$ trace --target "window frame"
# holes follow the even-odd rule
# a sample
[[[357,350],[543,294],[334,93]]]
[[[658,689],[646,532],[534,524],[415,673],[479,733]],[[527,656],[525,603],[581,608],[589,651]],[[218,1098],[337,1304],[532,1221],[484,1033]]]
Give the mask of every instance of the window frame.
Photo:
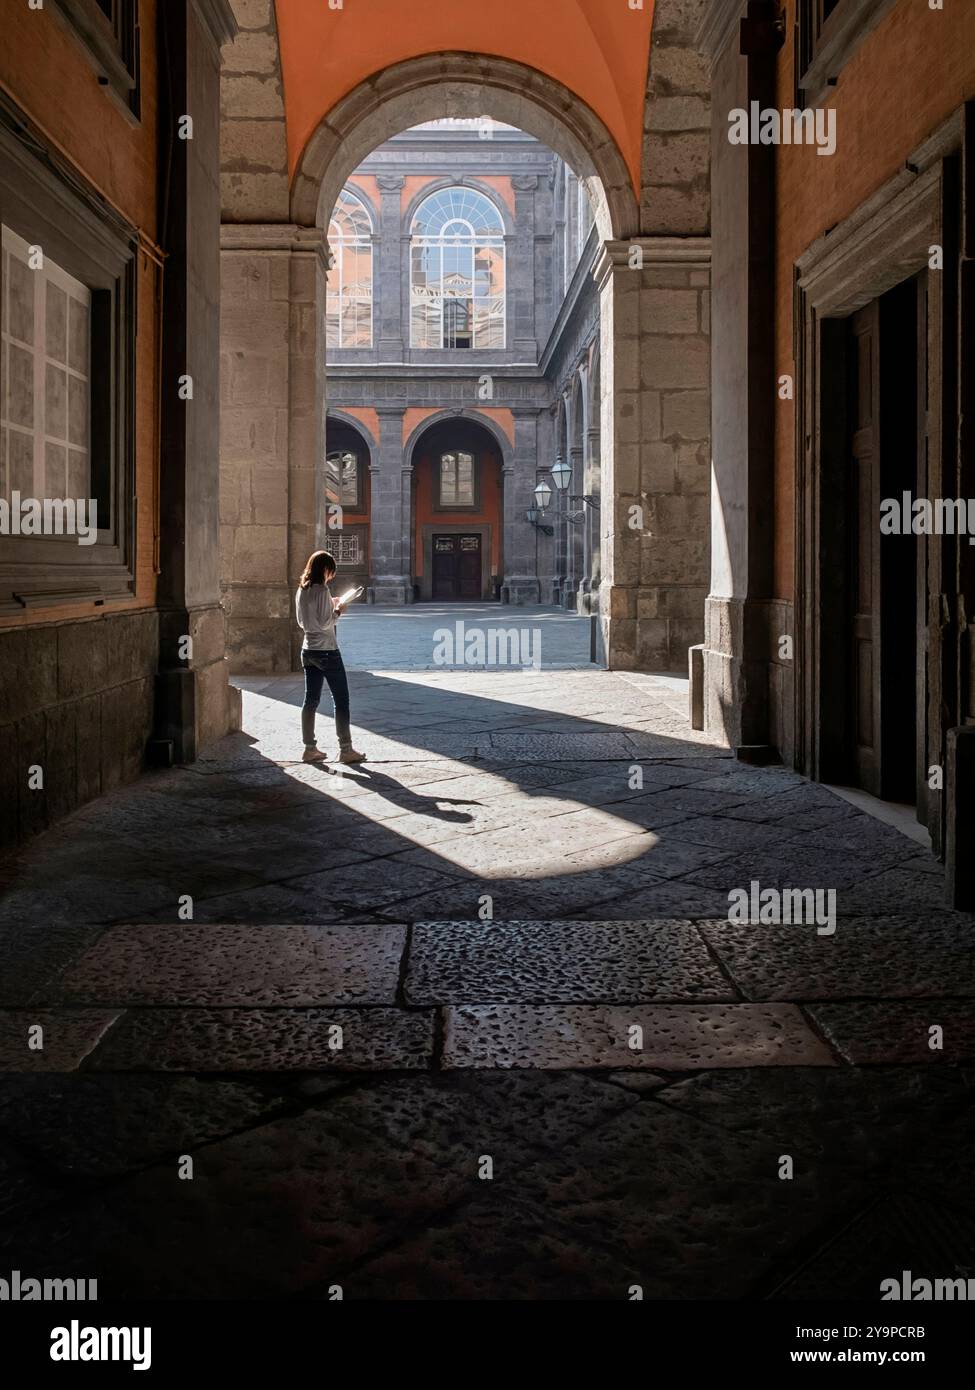
[[[463,513],[478,512],[480,508],[480,470],[478,454],[474,449],[463,444],[458,444],[448,448],[440,448],[433,459],[436,485],[435,512]],[[449,456],[458,456],[462,454],[471,458],[471,488],[472,502],[452,503],[443,501],[443,462]]]
[[[795,24],[795,56],[797,103],[803,107],[819,107],[836,86],[843,69],[866,37],[891,11],[898,0],[839,0],[827,18],[823,14],[825,0],[798,0]]]
[[[465,182],[453,182],[426,191],[415,205],[409,221],[407,296],[409,323],[409,345],[411,352],[443,352],[465,354],[472,352],[507,352],[509,343],[508,240],[503,212],[496,202],[481,188]],[[446,304],[462,297],[443,293],[445,251],[468,251],[470,258],[470,347],[459,347],[447,342]],[[489,207],[497,222],[497,231],[477,231],[462,212],[456,212],[442,222],[440,232],[420,231],[417,225],[425,207],[433,200],[455,192],[473,195]],[[478,269],[477,264],[478,252],[485,249],[499,253],[503,287],[500,296],[486,296],[477,294]],[[501,332],[501,341],[489,346],[477,342],[478,304],[500,298],[501,304],[497,319]],[[437,257],[439,294],[424,301],[417,298],[416,267],[418,258],[433,252]],[[417,311],[424,310],[424,325],[431,321],[430,308],[435,303],[438,310],[439,343],[417,342]],[[470,231],[462,240],[444,235],[443,229],[454,225],[463,221]]]
[[[365,461],[361,451],[347,447],[340,447],[326,451],[326,497],[328,505],[336,505],[342,508],[343,512],[348,512],[354,515],[361,514],[364,508],[363,500]],[[343,502],[340,490],[334,501],[328,495],[331,480],[328,475],[328,466],[335,455],[351,455],[355,460],[356,464],[355,481],[356,485],[355,489],[356,493],[355,500],[351,503]]]
[[[138,121],[141,117],[141,40],[139,0],[108,0],[112,10],[111,17],[107,16],[98,0],[53,0],[54,12],[60,15],[81,47],[98,76],[98,81],[117,101],[125,113]]]
[[[372,213],[365,200],[354,187],[344,186],[330,218],[328,230],[328,246],[330,255],[334,257],[334,264],[330,264],[326,282],[326,351],[372,351],[375,345],[376,257],[375,252],[375,224]],[[368,343],[345,344],[342,340],[344,300],[345,250],[347,246],[360,250],[369,250],[369,338]],[[367,235],[347,238],[334,219],[343,196],[350,198],[361,208],[369,228]],[[339,342],[328,342],[328,319],[336,300],[338,305],[337,322]],[[338,289],[331,289],[327,281],[334,273]],[[332,231],[334,225],[338,231],[333,238]]]
[[[46,256],[91,291],[89,378],[96,386],[90,398],[90,450],[93,494],[100,488],[110,507],[106,526],[101,506],[96,543],[82,547],[75,536],[0,536],[0,611],[15,612],[73,602],[103,603],[135,596],[136,511],[135,364],[138,233],[85,184],[76,170],[45,145],[26,117],[5,97],[0,104],[0,221],[30,245],[41,245]]]

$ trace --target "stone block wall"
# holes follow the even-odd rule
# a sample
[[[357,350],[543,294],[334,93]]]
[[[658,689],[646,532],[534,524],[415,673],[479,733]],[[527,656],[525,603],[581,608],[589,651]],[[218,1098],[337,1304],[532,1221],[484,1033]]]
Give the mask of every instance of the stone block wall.
[[[159,646],[158,614],[152,610],[88,620],[0,631],[0,670],[17,673],[17,679],[0,681],[0,845],[9,845],[43,830],[89,800],[133,780],[143,770],[146,745],[153,731],[154,684]],[[43,787],[30,788],[31,768],[41,768]]]
[[[236,39],[223,47],[221,58],[221,200],[225,222],[289,221],[289,186],[283,89],[274,0],[230,0],[239,29]]]
[[[603,485],[604,508],[601,597],[604,654],[613,667],[684,672],[688,648],[702,641],[710,571],[710,396],[709,241],[705,238],[645,238],[629,243],[607,243],[599,270],[602,309],[601,406]]]
[[[288,570],[290,386],[291,257],[286,238],[273,227],[265,237],[258,228],[241,229],[239,235],[225,227],[221,277],[220,548],[221,597],[228,619],[228,654],[233,670],[274,672],[290,670],[290,594]]]

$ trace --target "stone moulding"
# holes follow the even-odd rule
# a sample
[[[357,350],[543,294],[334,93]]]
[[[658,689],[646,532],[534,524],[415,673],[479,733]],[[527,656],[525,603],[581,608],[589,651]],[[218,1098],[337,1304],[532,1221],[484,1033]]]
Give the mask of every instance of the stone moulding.
[[[603,123],[587,105],[558,82],[525,65],[492,56],[466,53],[445,53],[420,57],[394,65],[361,83],[326,114],[301,155],[292,185],[292,217],[297,224],[310,226],[328,214],[350,172],[377,146],[401,129],[444,116],[475,117],[488,114],[536,137],[565,159],[585,183],[595,208],[602,237],[624,236],[638,227],[638,209],[632,181],[623,156]]]

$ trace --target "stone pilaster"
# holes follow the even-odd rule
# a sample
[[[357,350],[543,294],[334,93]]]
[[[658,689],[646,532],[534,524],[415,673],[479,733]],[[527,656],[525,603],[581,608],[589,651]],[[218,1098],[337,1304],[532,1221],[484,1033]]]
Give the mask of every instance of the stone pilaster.
[[[770,653],[776,615],[772,611],[774,408],[773,146],[732,146],[727,139],[727,112],[756,100],[763,107],[775,104],[776,57],[772,51],[742,57],[737,39],[740,21],[747,9],[753,18],[774,18],[775,6],[734,1],[713,17],[708,45],[712,58],[712,226],[714,249],[712,412],[714,434],[713,469],[712,561],[703,660],[705,730],[736,748],[757,751],[770,743],[769,697]]]
[[[566,590],[566,605],[571,608],[578,608],[585,571],[585,518],[580,518],[572,521],[566,520],[567,577]],[[575,513],[584,508],[584,504],[575,499],[583,492],[584,462],[584,446],[580,443],[570,446],[568,458],[572,472],[566,502],[566,512]],[[582,423],[573,421],[571,437],[577,437]]]
[[[403,427],[404,407],[377,407],[380,426],[379,446],[371,466],[372,512],[371,536],[373,589],[375,602],[381,604],[406,604],[412,602],[412,574],[410,541],[412,472],[404,455]]]
[[[221,586],[228,617],[228,647],[233,670],[275,672],[291,670],[297,641],[292,616],[291,594],[306,557],[319,541],[321,430],[317,375],[321,368],[319,297],[324,285],[324,244],[319,230],[274,224],[261,226],[225,225],[222,230],[221,370],[222,374],[220,456]]]
[[[514,191],[515,215],[514,266],[509,268],[510,282],[507,287],[508,299],[513,311],[513,346],[519,361],[536,362],[538,355],[535,316],[535,258],[534,254],[535,200],[538,179],[536,175],[514,175],[511,180]]]
[[[600,403],[602,482],[600,610],[602,654],[612,668],[681,671],[687,668],[687,647],[701,641],[709,572],[709,291],[710,241],[706,238],[659,237],[605,243],[595,268],[601,307]]]
[[[584,502],[586,515],[583,527],[583,573],[580,585],[580,612],[591,613],[598,605],[598,594],[600,579],[599,509],[600,497],[600,431],[598,427],[590,425],[586,432],[582,492],[593,499],[594,506]]]
[[[381,196],[378,263],[375,267],[375,293],[378,299],[379,317],[377,347],[382,361],[403,361],[405,335],[403,319],[402,294],[405,274],[404,255],[408,254],[408,241],[404,242],[401,212],[401,192],[405,181],[403,176],[383,173],[376,177]]]
[[[539,581],[536,570],[536,531],[526,519],[526,512],[533,506],[537,456],[538,411],[533,409],[514,409],[515,436],[513,458],[510,466],[505,467],[503,479],[504,526],[503,545],[504,572],[503,587],[508,602],[514,604],[537,604],[540,600]]]
[[[234,33],[233,16],[223,3],[204,11],[190,0],[173,0],[160,17],[169,59],[168,83],[160,114],[160,128],[172,131],[183,112],[193,115],[193,140],[170,139],[169,194],[160,235],[168,253],[163,299],[162,386],[162,439],[160,480],[159,667],[155,683],[154,756],[183,763],[193,760],[203,748],[239,725],[240,697],[228,684],[225,654],[225,619],[219,603],[219,265],[219,145],[220,43]]]

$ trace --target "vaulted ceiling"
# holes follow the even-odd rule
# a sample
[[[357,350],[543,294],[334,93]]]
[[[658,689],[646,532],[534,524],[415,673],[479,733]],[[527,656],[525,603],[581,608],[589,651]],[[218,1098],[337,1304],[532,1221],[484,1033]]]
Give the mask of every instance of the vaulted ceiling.
[[[368,4],[348,0],[339,8],[331,8],[326,0],[276,0],[290,167],[293,172],[312,133],[335,104],[359,84],[392,65],[418,56],[448,52],[482,54],[519,62],[559,82],[595,112],[612,135],[629,169],[635,190],[639,188],[645,100],[654,0],[463,0],[368,0]]]

